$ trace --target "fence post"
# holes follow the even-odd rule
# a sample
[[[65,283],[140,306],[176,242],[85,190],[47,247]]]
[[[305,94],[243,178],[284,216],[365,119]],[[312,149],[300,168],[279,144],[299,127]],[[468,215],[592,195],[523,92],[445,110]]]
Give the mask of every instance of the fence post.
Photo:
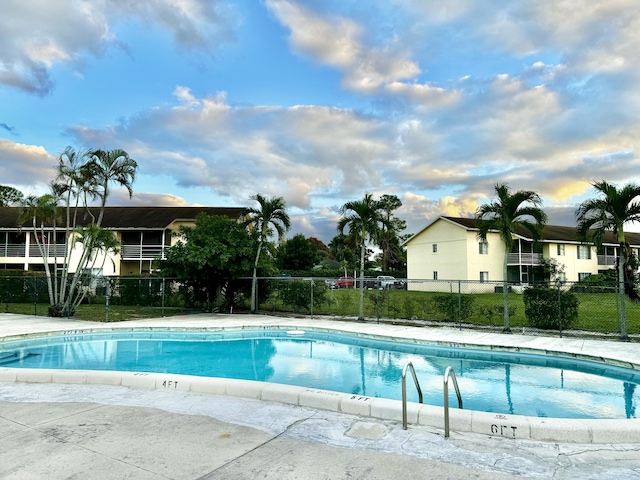
[[[558,293],[558,306],[559,324],[560,338],[562,338],[562,319],[563,321],[562,314],[561,296],[560,281],[556,282]]]
[[[161,313],[162,317],[165,317],[165,279],[163,276],[162,281],[161,288],[162,292],[161,307]]]
[[[312,277],[310,280],[311,301],[310,310],[311,315],[311,319],[313,319],[313,312],[314,292],[314,281]]]
[[[462,330],[462,314],[461,309],[462,305],[461,298],[461,282],[462,281],[458,280],[458,310],[459,326],[459,330]]]
[[[110,279],[107,279],[106,283],[105,296],[105,322],[109,322],[109,308],[110,288],[110,283],[111,285]]]

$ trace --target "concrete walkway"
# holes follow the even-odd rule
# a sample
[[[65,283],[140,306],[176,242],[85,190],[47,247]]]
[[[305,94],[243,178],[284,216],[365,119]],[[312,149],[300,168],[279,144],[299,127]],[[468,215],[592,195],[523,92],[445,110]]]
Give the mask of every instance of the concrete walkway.
[[[387,479],[391,478],[494,479],[519,477],[550,479],[640,479],[640,445],[616,443],[601,445],[562,444],[510,439],[469,433],[453,433],[445,440],[441,430],[413,425],[405,431],[398,422],[374,419],[272,402],[171,390],[147,390],[105,385],[41,384],[0,382],[0,478],[15,479],[112,479],[132,478],[141,479],[302,479]],[[223,322],[227,325],[283,323],[282,319],[243,316],[226,318],[197,316],[106,324],[68,320],[55,321],[41,317],[0,316],[1,336],[19,336],[27,333],[99,328],[179,325],[191,328]],[[617,344],[623,346],[619,361],[634,361],[639,358],[637,345]],[[606,344],[591,346],[575,340],[565,348],[604,349]],[[446,332],[414,329],[421,334],[445,336]],[[513,335],[504,339],[509,342],[525,342],[530,340]],[[454,331],[447,334],[459,341],[461,332]],[[305,324],[301,319],[287,319],[292,324]],[[546,344],[559,339],[540,339]],[[394,337],[401,335],[396,328]]]

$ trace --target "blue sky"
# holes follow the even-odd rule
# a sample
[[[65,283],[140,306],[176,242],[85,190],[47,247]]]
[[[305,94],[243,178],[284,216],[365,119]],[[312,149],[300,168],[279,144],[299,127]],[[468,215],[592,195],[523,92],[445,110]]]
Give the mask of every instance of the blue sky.
[[[640,181],[640,161],[636,152],[640,121],[640,3],[634,0],[517,0],[511,1],[349,0],[67,0],[3,0],[0,11],[0,182],[28,193],[45,193],[58,154],[66,147],[124,148],[140,165],[131,201],[124,191],[113,191],[111,205],[171,205],[248,206],[254,193],[284,197],[293,221],[293,231],[328,241],[334,236],[340,206],[367,193],[397,195],[404,204],[397,214],[408,222],[408,233],[416,232],[439,215],[468,216],[492,196],[496,182],[539,192],[552,224],[572,225],[576,204],[593,194],[589,183],[601,179],[620,184]]]

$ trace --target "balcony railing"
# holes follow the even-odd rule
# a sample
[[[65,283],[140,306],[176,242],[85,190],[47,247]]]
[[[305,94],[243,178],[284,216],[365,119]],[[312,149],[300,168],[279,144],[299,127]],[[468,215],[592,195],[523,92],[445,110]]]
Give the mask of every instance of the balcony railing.
[[[12,245],[8,244],[3,244],[5,245],[0,245],[0,257],[25,257],[26,248],[25,244]]]
[[[65,253],[65,244],[58,244],[52,245],[48,244],[44,244],[42,247],[45,253],[50,259],[55,257],[60,258],[64,257]],[[41,257],[40,249],[38,248],[37,244],[30,244],[29,251],[29,257]],[[24,257],[24,251],[23,254]]]
[[[615,256],[605,255],[597,255],[598,265],[602,265],[611,266],[616,264],[616,258]]]
[[[509,265],[542,265],[543,261],[543,254],[539,253],[509,253],[507,261]]]
[[[163,245],[121,245],[121,258],[124,260],[132,260],[149,259],[149,260],[160,257],[160,258],[165,259]]]

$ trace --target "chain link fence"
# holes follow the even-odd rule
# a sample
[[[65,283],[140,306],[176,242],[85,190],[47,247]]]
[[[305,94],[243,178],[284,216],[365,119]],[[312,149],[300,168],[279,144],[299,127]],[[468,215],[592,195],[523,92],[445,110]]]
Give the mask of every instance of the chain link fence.
[[[502,331],[504,327],[504,299],[502,282],[481,282],[454,280],[395,279],[391,277],[366,278],[363,293],[363,310],[366,321],[402,323],[418,325],[446,325],[464,329],[482,329]],[[512,333],[572,336],[597,336],[620,338],[625,328],[631,340],[640,341],[640,304],[624,299],[626,317],[620,319],[616,284],[587,285],[580,283],[565,282],[561,284],[532,286],[512,285],[508,287],[508,316]],[[236,313],[249,311],[252,278],[245,278],[220,282],[215,292],[195,288],[177,280],[157,277],[87,277],[82,282],[86,297],[75,316],[94,320],[111,321],[194,312]],[[315,277],[263,277],[258,279],[257,288],[258,310],[263,313],[312,316],[326,316],[342,319],[358,319],[360,296],[359,279]],[[47,315],[49,304],[46,279],[42,276],[0,276],[0,296],[5,312],[41,315]]]
[[[448,280],[395,279],[392,283],[384,284],[376,278],[365,279],[364,300],[364,317],[370,321],[403,322],[424,325],[446,325],[464,328],[502,331],[505,325],[503,283]],[[625,319],[623,327],[618,314],[617,284],[586,285],[579,283],[564,282],[550,285],[508,285],[508,313],[510,330],[515,333],[570,336],[594,336],[621,337],[625,328],[631,340],[640,340],[640,304],[624,299]],[[278,312],[347,318],[358,318],[360,294],[358,279],[340,283],[340,279],[315,277],[311,278],[262,278],[259,283],[266,291],[258,294],[260,311]]]

